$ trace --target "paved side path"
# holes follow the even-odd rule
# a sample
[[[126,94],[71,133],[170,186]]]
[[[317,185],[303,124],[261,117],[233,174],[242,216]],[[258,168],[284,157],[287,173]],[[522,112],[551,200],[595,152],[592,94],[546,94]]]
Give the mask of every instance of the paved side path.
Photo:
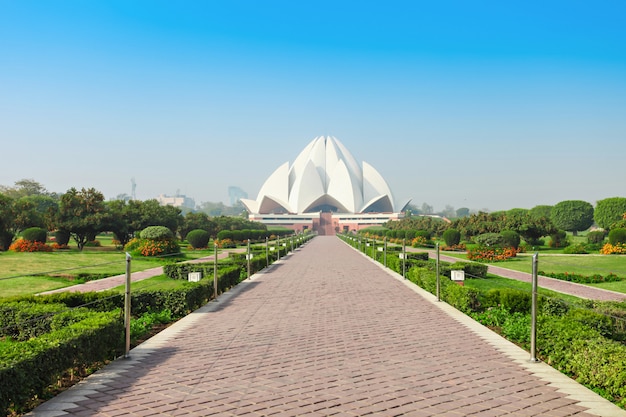
[[[558,292],[575,296],[581,298],[602,301],[626,301],[626,294],[604,289],[576,283],[543,276],[538,276],[538,286],[544,288]],[[532,283],[532,275],[530,274],[492,265],[488,265],[488,272],[499,276],[525,282]],[[440,260],[453,263],[464,260],[440,253]],[[418,249],[407,247],[407,251],[417,252],[424,251]],[[436,258],[436,251],[428,251],[431,258]],[[532,259],[528,258],[529,264]]]
[[[334,416],[500,416],[622,416],[626,413],[542,363],[530,363],[528,354],[402,279],[368,260],[337,238],[320,236],[268,269],[245,282],[131,351],[131,359],[120,359],[33,411],[32,416]]]
[[[125,284],[126,280],[126,274],[121,274],[119,275],[113,276],[97,280],[89,281],[83,284],[79,284],[68,287],[61,288],[40,293],[41,295],[65,292],[79,292],[104,291]],[[141,281],[142,280],[163,274],[163,267],[156,267],[149,269],[131,273],[131,282]],[[188,263],[194,263],[209,262],[214,260],[214,255],[209,256],[188,261]],[[229,257],[229,252],[221,252],[217,255],[219,260]],[[240,252],[241,250],[233,250],[233,252]]]

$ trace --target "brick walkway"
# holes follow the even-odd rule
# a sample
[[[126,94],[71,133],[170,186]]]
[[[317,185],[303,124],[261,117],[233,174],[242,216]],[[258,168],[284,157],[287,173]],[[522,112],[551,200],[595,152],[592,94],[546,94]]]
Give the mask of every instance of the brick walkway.
[[[626,413],[542,363],[530,363],[528,354],[449,307],[365,258],[335,237],[317,237],[293,254],[197,311],[133,350],[129,359],[120,359],[35,410],[32,416],[211,416],[364,416],[495,416],[504,415],[529,416],[622,416]]]

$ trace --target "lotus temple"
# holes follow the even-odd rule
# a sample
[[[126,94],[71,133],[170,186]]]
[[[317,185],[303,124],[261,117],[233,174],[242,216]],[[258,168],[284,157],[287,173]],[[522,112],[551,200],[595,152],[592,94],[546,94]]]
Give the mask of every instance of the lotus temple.
[[[286,162],[277,168],[264,183],[259,192],[256,200],[246,199],[241,200],[249,214],[249,219],[269,225],[283,226],[299,232],[311,230],[323,235],[328,235],[343,231],[352,231],[402,218],[404,209],[408,202],[401,206],[397,206],[389,186],[379,172],[366,162],[359,164],[346,147],[334,137],[324,136],[314,139],[304,148],[292,163]]]

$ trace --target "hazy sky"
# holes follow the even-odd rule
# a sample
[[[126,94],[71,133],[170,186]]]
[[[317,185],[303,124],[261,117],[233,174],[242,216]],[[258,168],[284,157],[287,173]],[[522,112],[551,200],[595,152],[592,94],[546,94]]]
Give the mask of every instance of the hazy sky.
[[[255,198],[265,179],[282,163],[292,160],[316,136],[333,135],[357,157],[372,164],[386,179],[400,203],[411,198],[418,207],[425,202],[440,210],[446,206],[499,210],[577,199],[594,203],[599,199],[626,195],[626,1],[604,1],[336,1],[160,1],[156,0],[58,1],[0,0],[0,185],[12,186],[18,179],[33,178],[51,191],[64,192],[71,187],[95,187],[108,199],[131,191],[131,177],[136,179],[138,199],[179,192],[200,201],[228,201],[227,187],[236,184]]]

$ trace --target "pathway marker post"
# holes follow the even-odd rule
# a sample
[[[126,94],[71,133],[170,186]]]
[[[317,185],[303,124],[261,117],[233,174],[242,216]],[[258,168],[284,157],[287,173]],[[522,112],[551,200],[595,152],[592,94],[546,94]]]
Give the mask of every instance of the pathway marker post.
[[[538,362],[538,359],[536,357],[536,335],[537,331],[536,327],[537,323],[537,303],[538,281],[538,251],[532,256],[532,293],[531,316],[531,352],[530,362]]]
[[[437,301],[440,301],[440,251],[439,244],[437,241],[436,246],[436,291]]]
[[[218,257],[218,245],[216,241],[214,239],[214,269],[213,276],[214,296],[214,300],[217,300],[218,290],[218,275],[217,271]]]
[[[402,274],[404,279],[406,279],[406,239],[403,239],[402,256],[403,261],[402,262],[402,269],[403,273]]]
[[[124,357],[129,358],[131,336],[130,333],[131,307],[131,257],[130,253],[126,252],[126,269],[125,292],[125,314],[124,318],[125,328],[125,353]]]

